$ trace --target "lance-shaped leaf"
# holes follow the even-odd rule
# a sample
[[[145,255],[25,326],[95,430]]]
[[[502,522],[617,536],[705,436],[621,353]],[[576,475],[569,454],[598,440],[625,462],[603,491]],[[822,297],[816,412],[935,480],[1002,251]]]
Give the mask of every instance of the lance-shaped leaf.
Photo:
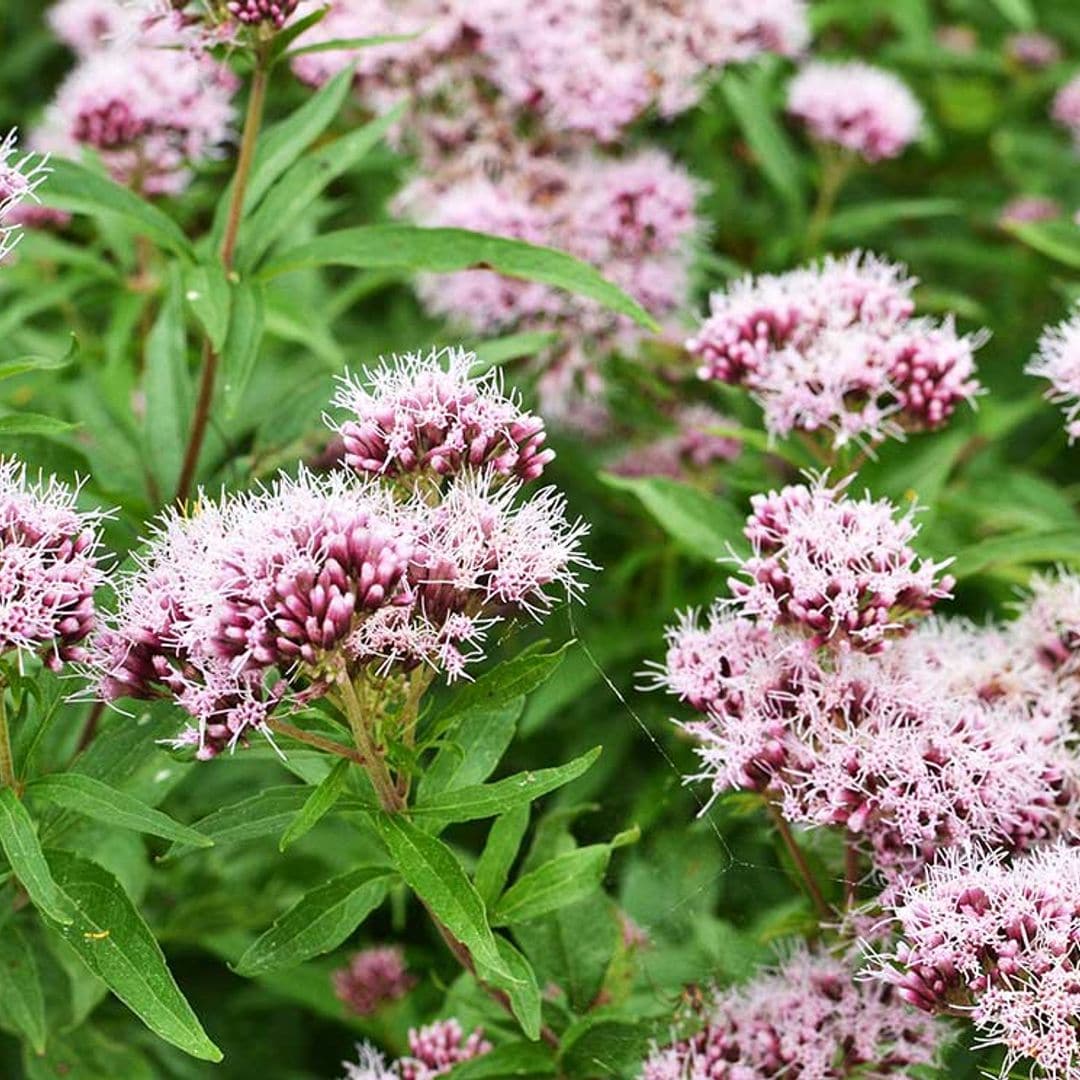
[[[451,850],[444,844],[399,815],[377,812],[371,816],[395,866],[405,881],[430,911],[456,939],[467,948],[476,963],[512,981],[514,977],[506,969],[489,925],[483,902]]]
[[[74,925],[55,927],[91,972],[101,978],[118,998],[156,1034],[196,1058],[219,1062],[223,1055],[208,1037],[174,980],[154,936],[112,874],[96,864],[68,851],[49,852],[49,863],[58,882],[72,902],[76,911]]]
[[[504,990],[512,1011],[526,1036],[531,1040],[536,1040],[540,1037],[542,1002],[536,975],[530,963],[509,941],[497,936],[496,944],[505,969],[511,974],[512,978],[508,981],[500,972],[488,970],[480,965],[477,972],[480,979],[486,983]]]
[[[14,921],[9,921],[0,931],[0,1014],[27,1039],[37,1054],[45,1053],[46,1029],[44,998],[34,952]]]
[[[491,784],[478,784],[438,793],[420,801],[413,811],[413,815],[421,822],[433,817],[443,824],[447,824],[497,816],[536,799],[578,778],[586,772],[600,755],[601,748],[597,747],[562,766],[519,773]]]
[[[361,867],[337,877],[306,894],[249,947],[234,967],[239,974],[250,977],[293,966],[338,947],[385,899],[392,872],[389,867]]]
[[[37,909],[43,914],[61,924],[71,924],[73,915],[71,904],[54,879],[43,853],[31,817],[11,787],[0,788],[0,843],[12,869]]]
[[[519,1042],[497,1046],[491,1052],[472,1059],[455,1067],[453,1071],[454,1080],[517,1080],[521,1078],[551,1076],[557,1072],[552,1050],[543,1044]]]
[[[27,790],[32,795],[64,808],[105,823],[134,831],[200,847],[212,847],[213,841],[196,830],[175,821],[166,814],[147,805],[140,800],[89,776],[76,773],[61,773],[42,777],[31,782]]]
[[[642,306],[588,264],[558,250],[500,237],[455,228],[424,228],[405,225],[390,224],[365,226],[332,232],[281,253],[267,264],[262,273],[268,277],[288,272],[327,265],[340,265],[363,269],[385,269],[394,268],[445,273],[471,269],[491,270],[507,276],[544,283],[593,300],[651,330],[659,329],[655,321]]]
[[[336,764],[322,781],[313,789],[299,812],[279,841],[279,850],[283,851],[307,833],[334,805],[343,791],[350,761],[343,759]]]

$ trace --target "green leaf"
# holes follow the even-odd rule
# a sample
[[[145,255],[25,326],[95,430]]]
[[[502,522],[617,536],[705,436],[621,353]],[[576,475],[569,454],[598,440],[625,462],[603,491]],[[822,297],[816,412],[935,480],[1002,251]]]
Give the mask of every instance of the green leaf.
[[[236,973],[249,977],[294,966],[337,947],[384,901],[388,887],[389,867],[361,867],[334,878],[305,895],[248,948],[235,966]]]
[[[793,211],[802,212],[805,205],[803,180],[804,174],[800,158],[774,115],[774,110],[761,83],[736,70],[727,70],[721,82],[722,92],[747,142],[754,153],[767,180]]]
[[[89,970],[103,980],[114,994],[157,1035],[194,1057],[210,1061],[221,1061],[221,1051],[211,1042],[173,978],[155,938],[115,878],[99,865],[67,851],[52,851],[48,860],[62,888],[76,906],[75,926],[58,928],[62,937],[72,946]]]
[[[0,789],[0,844],[14,873],[38,910],[58,923],[69,925],[72,921],[71,904],[53,878],[43,853],[32,821],[25,807],[12,788],[5,786]]]
[[[258,205],[270,188],[300,156],[308,146],[324,132],[339,111],[351,88],[353,79],[353,69],[351,65],[342,70],[284,119],[266,130],[259,139],[245,196],[244,207],[245,215]],[[223,196],[222,205],[228,201]]]
[[[950,568],[957,578],[963,579],[1009,567],[1058,562],[1074,564],[1080,563],[1080,533],[1070,529],[1018,535],[1013,534],[989,539],[961,550]]]
[[[464,685],[439,713],[432,732],[428,737],[446,731],[463,716],[477,709],[490,710],[502,707],[519,696],[527,695],[548,680],[560,667],[567,652],[573,645],[572,640],[554,652],[546,653],[527,652],[503,662],[476,680]]]
[[[563,1035],[560,1058],[564,1073],[573,1076],[587,1077],[620,1076],[627,1075],[639,1065],[655,1033],[651,1025],[616,1016],[595,1013],[576,1021]]]
[[[483,902],[452,852],[447,846],[400,816],[379,812],[372,816],[376,827],[388,850],[395,866],[408,885],[457,940],[466,946],[476,963],[507,978],[511,978],[504,965],[488,922]]]
[[[146,412],[144,435],[149,461],[162,491],[171,494],[176,488],[189,431],[193,390],[188,366],[187,347],[182,308],[182,289],[179,275],[174,268],[159,314],[146,340],[146,363],[145,378]]]
[[[297,56],[313,53],[332,51],[353,50],[386,44],[404,43],[414,40],[419,34],[401,34],[351,38],[333,39],[299,47],[290,51],[286,56],[290,60]]]
[[[115,214],[125,219],[131,226],[161,246],[187,259],[193,258],[192,246],[178,225],[167,215],[129,190],[96,172],[69,160],[54,157],[50,160],[51,170],[48,180],[48,200],[50,206],[76,213],[84,213],[92,216],[100,214]]]
[[[279,841],[279,850],[284,851],[313,828],[333,806],[340,796],[343,790],[350,762],[345,759],[338,761],[324,779],[313,790],[297,815]]]
[[[280,254],[265,266],[263,273],[266,278],[302,269],[338,264],[363,269],[396,268],[444,273],[483,268],[521,279],[541,282],[591,299],[655,332],[659,325],[636,301],[601,275],[594,267],[557,250],[461,229],[427,228],[385,223],[331,232]]]
[[[47,1034],[43,991],[33,950],[15,923],[10,921],[0,932],[0,1015],[25,1036],[37,1054],[44,1053]]]
[[[479,894],[489,908],[495,903],[505,887],[513,863],[516,858],[530,818],[530,805],[522,804],[497,819],[492,825],[474,874],[474,882]]]
[[[493,772],[512,739],[525,702],[524,696],[518,695],[504,704],[492,708],[476,707],[467,712],[457,726],[453,742],[445,742],[422,777],[417,794],[418,801],[427,800],[442,792],[481,783]]]
[[[240,265],[244,267],[255,265],[277,240],[327,186],[354,166],[384,138],[388,129],[401,118],[407,106],[403,101],[388,113],[304,156],[289,169],[269,192],[246,226],[240,254]]]
[[[448,1076],[448,1080],[517,1080],[517,1078],[550,1076],[555,1074],[556,1066],[551,1049],[543,1044],[518,1042],[499,1045],[488,1053],[472,1059],[456,1066]]]
[[[188,268],[184,275],[184,297],[205,331],[215,352],[221,353],[229,326],[231,302],[230,285],[223,266],[217,261]]]
[[[436,794],[419,801],[413,811],[413,816],[421,821],[428,817],[435,817],[446,824],[496,816],[530,803],[537,798],[571,782],[586,772],[599,757],[602,748],[597,747],[562,766],[519,773],[494,783],[467,786]]]
[[[527,331],[482,341],[476,344],[475,351],[477,361],[472,373],[477,376],[490,369],[518,359],[535,356],[558,342],[559,335],[555,332],[539,331]]]
[[[1080,269],[1080,230],[1075,223],[1067,221],[1046,221],[1030,223],[1010,224],[1005,226],[1007,230],[1028,246],[1046,256],[1074,269]]]
[[[1036,19],[1035,12],[1029,0],[990,0],[1002,16],[1018,30],[1023,31],[1030,31],[1036,28]]]
[[[72,335],[68,351],[63,357],[36,356],[26,356],[0,363],[0,381],[31,372],[59,370],[69,366],[78,352],[78,343],[76,337]]]
[[[267,788],[250,797],[218,809],[195,823],[195,830],[218,845],[245,842],[280,833],[288,828],[304,805],[309,793],[307,787],[297,784]],[[174,843],[162,858],[170,859],[191,850],[191,845]]]
[[[265,300],[263,287],[259,281],[244,280],[234,285],[231,317],[221,362],[222,392],[227,416],[233,417],[257,363],[264,332],[265,318]]]
[[[177,822],[164,813],[149,806],[140,800],[89,776],[76,773],[64,773],[45,776],[31,782],[27,789],[30,794],[62,807],[107,824],[199,847],[211,847],[213,841],[195,830]]]
[[[596,844],[576,849],[556,857],[518,879],[503,895],[496,904],[491,915],[492,924],[498,926],[529,921],[551,913],[590,895],[599,888],[607,869],[612,849],[609,844]]]
[[[824,234],[831,239],[858,240],[909,221],[964,215],[965,209],[964,203],[956,199],[942,198],[913,198],[885,200],[839,210],[831,217]]]
[[[71,430],[73,425],[46,415],[26,412],[19,412],[0,417],[0,436],[18,436],[29,435],[50,437]]]
[[[483,981],[505,990],[511,1009],[527,1038],[534,1041],[539,1038],[541,1025],[541,996],[535,973],[530,963],[514,946],[498,935],[495,940],[505,969],[510,973],[511,978],[507,980],[498,973],[489,971],[481,965],[478,969],[478,976]]]
[[[741,546],[745,516],[730,503],[718,496],[708,494],[688,485],[663,477],[625,477],[604,473],[599,476],[604,484],[614,489],[627,492],[637,498],[655,521],[689,553],[714,561],[730,557],[731,548]]]
[[[289,22],[286,26],[273,35],[269,51],[269,59],[271,66],[279,61],[293,42],[310,28],[323,20],[331,9],[326,5],[303,17]]]

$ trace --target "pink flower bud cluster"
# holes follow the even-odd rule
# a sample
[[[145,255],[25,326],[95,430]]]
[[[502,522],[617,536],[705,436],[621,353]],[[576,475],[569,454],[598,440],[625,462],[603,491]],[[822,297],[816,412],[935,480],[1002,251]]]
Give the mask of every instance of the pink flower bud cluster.
[[[850,499],[843,492],[849,480],[830,488],[823,479],[808,485],[794,485],[751,498],[752,512],[743,531],[753,550],[730,583],[740,612],[766,626],[792,628],[808,636],[814,646],[827,645],[872,653],[881,651],[888,639],[909,632],[912,622],[930,611],[934,604],[950,595],[952,578],[938,576],[943,566],[919,558],[911,545],[918,532],[910,511],[898,518],[894,506],[886,500]]]
[[[199,49],[197,37],[185,33],[174,21],[133,11],[106,25],[90,12],[73,8],[59,12],[55,21],[59,33],[80,53],[79,61],[61,85],[33,141],[37,148],[76,158],[84,146],[96,150],[113,179],[148,195],[175,195],[189,184],[194,166],[214,156],[231,136],[234,110],[231,100],[239,85],[231,71]]]
[[[100,513],[78,511],[76,492],[53,478],[35,481],[28,478],[25,466],[14,460],[0,460],[0,654],[15,650],[40,654],[48,667],[57,670],[64,662],[81,661],[86,655],[84,643],[95,625],[94,591],[104,578],[100,548]]]
[[[1080,310],[1064,321],[1045,330],[1039,340],[1037,351],[1025,369],[1028,374],[1045,379],[1051,384],[1045,395],[1053,402],[1062,405],[1066,421],[1065,427],[1070,443],[1080,436]]]
[[[344,446],[344,462],[359,473],[388,476],[429,472],[441,477],[456,475],[464,469],[489,470],[496,475],[528,481],[537,480],[555,453],[544,446],[546,435],[542,419],[522,410],[515,394],[505,395],[498,368],[479,378],[470,378],[470,367],[476,363],[475,355],[461,348],[443,350],[426,358],[416,354],[367,372],[362,380],[345,379],[333,403],[353,416],[338,427]]]
[[[1032,70],[1039,70],[1050,66],[1060,61],[1062,57],[1062,50],[1058,41],[1045,33],[1033,31],[1010,35],[1005,44],[1007,56],[1022,67]]]
[[[408,1036],[410,1054],[388,1065],[384,1057],[367,1044],[358,1045],[359,1063],[343,1063],[346,1070],[344,1080],[433,1080],[458,1065],[488,1053],[492,1050],[492,1044],[486,1039],[482,1028],[477,1028],[467,1036],[456,1018],[434,1022],[418,1029],[410,1029]]]
[[[839,63],[817,61],[807,64],[789,84],[787,108],[790,114],[803,123],[814,140],[855,154],[872,163],[900,155],[918,136],[923,120],[922,108],[907,86],[891,72],[858,61]]]
[[[1052,102],[1051,111],[1052,118],[1059,124],[1070,132],[1076,145],[1080,148],[1080,76],[1076,76],[1057,92]]]
[[[676,431],[631,449],[618,458],[610,468],[615,475],[631,477],[658,476],[680,479],[695,475],[721,463],[733,461],[741,453],[742,445],[737,438],[715,433],[721,429],[735,427],[735,422],[703,404],[693,404],[677,408],[672,418]]]
[[[933,1064],[944,1039],[944,1029],[910,1011],[888,985],[857,981],[845,961],[799,950],[774,971],[759,975],[745,986],[717,993],[709,1006],[704,1028],[693,1036],[653,1050],[643,1064],[639,1080],[772,1080],[780,1077],[802,1080],[878,1080],[911,1076],[918,1067]]]
[[[416,980],[407,970],[403,951],[397,947],[373,947],[356,953],[351,957],[347,966],[333,973],[332,980],[337,997],[351,1013],[360,1016],[371,1016],[384,1006],[404,997],[415,986]]]
[[[997,222],[1002,228],[1029,223],[1052,220],[1063,216],[1062,206],[1055,200],[1047,197],[1034,195],[1022,195],[1010,200],[1001,210]]]
[[[281,29],[297,8],[299,0],[229,0],[225,8],[233,18],[247,26],[253,26],[267,23],[276,29]]]
[[[536,478],[552,455],[543,449],[543,424],[500,391],[496,377],[469,378],[476,357],[459,350],[405,358],[377,369],[368,382],[349,380],[343,386],[341,402],[358,410],[343,427],[348,468],[317,477],[305,471],[252,494],[200,501],[191,514],[169,513],[138,559],[137,569],[119,582],[117,611],[95,641],[93,665],[104,698],[173,696],[199,725],[183,740],[197,742],[202,758],[236,746],[252,729],[264,731],[270,712],[284,700],[300,703],[364,674],[386,678],[426,664],[454,679],[479,657],[488,627],[522,613],[541,618],[555,602],[555,593],[578,594],[577,569],[589,566],[578,548],[585,526],[567,521],[564,501],[551,487],[524,496],[521,478]]]
[[[1004,1075],[1023,1065],[1047,1080],[1072,1080],[1080,1071],[1080,848],[1054,844],[1007,863],[978,848],[955,854],[929,871],[926,881],[908,889],[891,910],[899,925],[900,940],[878,960],[877,979],[895,988],[906,1001],[929,1013],[961,1014],[970,1017],[986,1043],[1000,1044],[1005,1048]]]
[[[975,375],[974,354],[984,335],[958,335],[951,320],[939,323],[913,317],[912,280],[903,267],[857,252],[840,259],[827,258],[819,264],[783,274],[744,278],[711,298],[711,313],[685,347],[700,361],[699,376],[746,387],[763,408],[766,428],[774,435],[786,436],[793,431],[830,432],[836,446],[856,440],[874,444],[889,436],[902,437],[905,431],[940,428],[963,401],[971,402],[981,389]]]

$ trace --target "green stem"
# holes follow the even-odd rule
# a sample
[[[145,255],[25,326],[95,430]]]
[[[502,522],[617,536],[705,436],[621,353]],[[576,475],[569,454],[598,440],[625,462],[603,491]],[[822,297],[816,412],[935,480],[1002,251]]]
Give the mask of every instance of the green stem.
[[[15,774],[13,757],[8,724],[6,699],[7,685],[6,680],[0,679],[0,783],[17,790],[18,786]]]
[[[398,813],[405,809],[406,805],[391,775],[384,756],[379,749],[353,683],[347,675],[343,675],[337,685],[337,694],[340,706],[347,717],[357,748],[364,760],[364,765],[383,809],[390,813]]]
[[[769,812],[781,838],[794,864],[797,873],[820,919],[827,923],[835,922],[836,914],[827,902],[812,872],[803,852],[796,842],[788,824],[777,806],[771,800],[768,804]]]
[[[844,153],[837,154],[825,149],[821,156],[821,176],[817,201],[808,224],[804,242],[804,254],[808,257],[818,254],[824,234],[834,209],[836,201],[854,166],[854,159],[850,154]]]
[[[245,199],[263,116],[269,79],[269,70],[265,48],[260,47],[256,54],[256,63],[251,85],[240,148],[220,253],[222,263],[227,274],[231,272],[243,213]],[[176,503],[183,503],[190,497],[209,421],[220,359],[207,338],[203,346],[200,381],[194,414],[175,496]]]
[[[286,722],[272,718],[267,721],[267,726],[274,732],[326,752],[348,759],[362,766],[366,766],[367,762],[364,756],[356,750],[336,741],[302,729]]]

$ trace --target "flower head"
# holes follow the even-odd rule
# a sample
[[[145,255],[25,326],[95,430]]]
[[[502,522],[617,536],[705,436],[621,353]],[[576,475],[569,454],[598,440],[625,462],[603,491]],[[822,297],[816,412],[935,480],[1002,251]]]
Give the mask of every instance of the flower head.
[[[227,0],[226,9],[233,18],[247,26],[254,26],[267,23],[276,29],[281,29],[298,6],[299,0]]]
[[[345,377],[334,403],[352,415],[337,428],[344,442],[346,464],[359,472],[389,476],[427,472],[439,477],[450,477],[465,469],[480,471],[489,469],[496,475],[534,481],[554,457],[554,452],[544,447],[545,435],[543,420],[523,410],[514,394],[505,395],[497,368],[479,379],[470,376],[478,358],[464,349],[446,349],[394,358],[359,379]]]
[[[674,432],[627,450],[611,467],[611,471],[621,476],[663,476],[679,479],[719,463],[732,461],[741,454],[742,444],[737,438],[716,433],[718,429],[731,428],[735,422],[703,404],[692,404],[678,408],[672,418],[676,428]]]
[[[848,647],[867,652],[881,651],[888,638],[908,632],[913,620],[927,613],[937,601],[948,596],[953,580],[937,576],[943,565],[920,559],[910,545],[918,531],[909,512],[897,519],[895,509],[887,500],[850,499],[843,493],[848,481],[830,488],[822,479],[809,486],[796,485],[754,497],[744,533],[754,549],[731,582],[740,612],[767,625],[795,628],[818,644]]]
[[[1010,35],[1005,44],[1007,55],[1020,66],[1035,70],[1050,66],[1058,62],[1062,55],[1061,46],[1057,40],[1043,32],[1031,31]]]
[[[898,156],[918,136],[922,121],[922,109],[906,85],[892,73],[861,62],[832,63],[817,61],[807,65],[793,78],[788,91],[788,112],[804,123],[815,140],[840,147],[873,162]]]
[[[434,1022],[419,1029],[409,1030],[410,1054],[397,1063],[400,1080],[429,1080],[450,1070],[456,1065],[490,1052],[492,1045],[484,1037],[483,1029],[478,1028],[466,1037],[458,1021],[453,1018]]]
[[[22,216],[28,201],[36,201],[35,191],[48,174],[47,158],[28,154],[19,155],[15,130],[11,130],[0,142],[0,259],[10,251],[18,239],[18,226],[22,221]]]
[[[98,50],[132,33],[138,25],[137,12],[132,7],[117,0],[59,0],[50,5],[46,13],[46,20],[56,37],[78,55],[83,56]]]
[[[743,987],[717,993],[709,1006],[704,1028],[697,1034],[664,1047],[655,1047],[642,1066],[641,1080],[768,1080],[780,1076],[803,1080],[871,1080],[907,1076],[911,1068],[932,1063],[943,1037],[932,1022],[909,1011],[888,986],[858,982],[842,960],[799,950],[773,971],[760,975]]]
[[[1080,1010],[1080,849],[1062,844],[1042,848],[1009,863],[978,847],[955,853],[930,870],[925,882],[911,886],[893,906],[892,913],[899,925],[900,940],[880,959],[876,977],[895,988],[906,1001],[928,1012],[965,1012],[989,1043],[1001,1043],[1006,1052],[1003,1075],[1028,1058],[1047,1080],[1070,1080],[1080,1068],[1080,1032],[1075,1019]]]
[[[341,1062],[346,1071],[342,1080],[398,1080],[398,1076],[393,1067],[387,1063],[383,1054],[367,1043],[357,1044],[358,1060],[354,1062]]]
[[[1076,144],[1080,146],[1080,76],[1076,76],[1058,91],[1051,106],[1051,114],[1053,119],[1071,133]]]
[[[347,966],[333,973],[332,979],[336,995],[349,1011],[360,1016],[368,1016],[378,1011],[381,1007],[405,996],[415,984],[416,979],[408,973],[402,949],[395,947],[374,947],[356,953],[351,957]]]
[[[97,150],[113,178],[150,195],[177,194],[189,183],[192,166],[214,155],[230,136],[234,110],[230,101],[238,85],[233,74],[207,56],[200,56],[177,46],[171,38],[163,40],[140,35],[92,52],[82,59],[61,85],[35,141],[43,149],[74,157],[83,145]]]
[[[1061,217],[1063,213],[1061,205],[1055,200],[1047,197],[1034,195],[1023,195],[1012,199],[1003,207],[998,216],[998,224],[1004,228],[1027,223],[1052,220]]]
[[[1046,395],[1050,400],[1064,406],[1063,411],[1066,418],[1066,431],[1071,442],[1080,436],[1080,312],[1076,312],[1066,320],[1045,330],[1039,340],[1037,352],[1025,369],[1028,374],[1049,380],[1050,385]]]
[[[77,493],[54,478],[30,480],[24,465],[10,458],[0,461],[0,652],[16,650],[41,654],[47,666],[55,669],[65,662],[82,660],[86,655],[84,643],[93,628],[95,620],[94,591],[104,578],[99,531],[102,514],[77,510]]]

